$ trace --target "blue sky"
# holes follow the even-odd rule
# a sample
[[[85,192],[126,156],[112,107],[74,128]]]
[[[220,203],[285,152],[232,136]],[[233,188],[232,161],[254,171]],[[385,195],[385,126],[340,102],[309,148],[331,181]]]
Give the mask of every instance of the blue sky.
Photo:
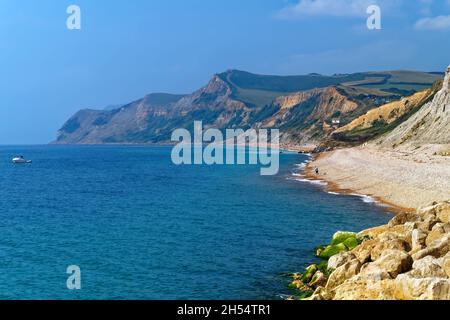
[[[75,112],[82,108],[93,108],[129,102],[152,92],[188,93],[205,84],[213,74],[230,69],[241,69],[257,73],[276,74],[332,73],[395,69],[411,69],[429,71],[443,71],[450,62],[450,0],[292,0],[94,0],[0,0],[0,144],[24,144],[47,143],[55,138],[57,129]],[[366,6],[377,3],[382,8],[382,30],[369,31],[366,26]],[[67,30],[66,25],[66,7],[76,3],[81,9],[81,30]]]

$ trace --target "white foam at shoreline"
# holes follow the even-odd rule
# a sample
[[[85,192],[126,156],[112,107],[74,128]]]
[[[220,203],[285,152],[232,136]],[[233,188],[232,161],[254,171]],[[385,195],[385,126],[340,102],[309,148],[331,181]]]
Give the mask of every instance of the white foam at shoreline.
[[[314,180],[306,178],[304,174],[306,167],[312,160],[309,159],[299,164],[295,164],[298,170],[292,173],[292,177],[291,179],[296,181],[301,182],[307,183],[324,187],[324,186],[328,186],[328,182],[321,180]],[[332,191],[326,191],[328,194],[338,196],[342,195],[344,196],[348,195],[360,198],[363,203],[376,205],[382,207],[389,208],[390,206],[385,204],[378,201],[374,198],[368,195],[354,193],[350,194],[340,193]]]
[[[297,181],[301,182],[305,182],[313,184],[322,186],[326,186],[328,185],[327,182],[320,180],[312,180],[304,178],[300,178],[302,179],[294,179]]]

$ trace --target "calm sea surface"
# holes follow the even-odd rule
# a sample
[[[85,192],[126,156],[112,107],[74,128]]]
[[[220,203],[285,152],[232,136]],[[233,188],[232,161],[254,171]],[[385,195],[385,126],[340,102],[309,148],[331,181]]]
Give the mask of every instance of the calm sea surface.
[[[281,171],[278,176],[262,177],[257,166],[175,166],[170,162],[171,147],[113,146],[34,146],[30,147],[0,147],[0,299],[278,299],[281,295],[290,293],[285,273],[299,271],[312,260],[315,246],[328,242],[331,235],[338,230],[357,231],[387,222],[391,216],[377,205],[366,203],[357,197],[332,195],[321,191],[321,187],[295,180],[292,174],[298,165],[306,160],[306,156],[295,154],[281,154]],[[68,265],[80,265],[82,290],[70,292],[66,286]],[[30,165],[14,166],[10,158],[21,153],[34,162]]]

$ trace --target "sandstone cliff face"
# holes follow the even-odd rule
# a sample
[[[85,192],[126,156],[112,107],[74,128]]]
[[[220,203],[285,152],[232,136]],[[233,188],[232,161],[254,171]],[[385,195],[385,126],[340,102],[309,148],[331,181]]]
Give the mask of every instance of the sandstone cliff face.
[[[282,132],[282,141],[291,142],[303,142],[320,141],[333,130],[329,125],[333,116],[337,114],[346,114],[359,108],[357,103],[350,100],[333,87],[312,90],[290,94],[276,99],[270,107],[256,108],[236,99],[233,90],[229,84],[218,76],[214,76],[206,86],[190,95],[176,97],[155,103],[151,96],[137,101],[118,109],[98,111],[94,110],[82,110],[72,117],[59,132],[59,137],[56,143],[71,143],[90,144],[135,142],[139,143],[169,141],[172,130],[179,128],[191,129],[194,121],[201,120],[206,128],[211,127],[222,129],[231,128],[279,128]],[[266,108],[272,110],[268,114]]]
[[[429,89],[417,93],[412,96],[404,98],[403,99],[386,104],[378,108],[373,109],[364,115],[357,118],[347,125],[340,128],[333,133],[335,134],[344,134],[359,130],[362,131],[372,128],[382,122],[386,125],[388,125],[392,123],[421,105],[433,92]]]
[[[59,132],[57,143],[83,144],[122,143],[137,143],[162,142],[170,140],[171,132],[178,128],[187,128],[191,129],[195,120],[203,120],[206,127],[212,127],[221,128],[226,127],[245,126],[245,119],[251,110],[245,104],[232,98],[232,92],[229,86],[216,75],[206,86],[190,95],[184,96],[174,96],[170,99],[160,100],[156,103],[151,95],[121,108],[109,111],[82,110],[72,117]]]
[[[434,99],[419,110],[415,115],[399,126],[392,132],[378,141],[382,146],[397,147],[402,146],[408,148],[413,148],[422,146],[428,144],[437,144],[441,145],[450,144],[450,66],[447,70],[445,78],[443,82],[442,89],[435,95]]]
[[[344,116],[358,109],[360,105],[342,94],[334,87],[327,87],[329,88],[316,89],[295,93],[277,98],[272,105],[278,110],[273,115],[261,123],[262,127],[282,129],[284,138],[288,137],[300,143],[309,143],[313,142],[317,143],[326,138],[333,131],[332,124],[333,117],[337,117]]]

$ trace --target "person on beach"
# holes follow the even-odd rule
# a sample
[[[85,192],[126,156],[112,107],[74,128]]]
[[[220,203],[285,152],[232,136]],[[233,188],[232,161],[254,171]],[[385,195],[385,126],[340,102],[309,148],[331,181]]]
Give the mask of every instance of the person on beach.
[[[315,171],[316,175],[319,175],[319,168],[317,167],[316,166]]]

